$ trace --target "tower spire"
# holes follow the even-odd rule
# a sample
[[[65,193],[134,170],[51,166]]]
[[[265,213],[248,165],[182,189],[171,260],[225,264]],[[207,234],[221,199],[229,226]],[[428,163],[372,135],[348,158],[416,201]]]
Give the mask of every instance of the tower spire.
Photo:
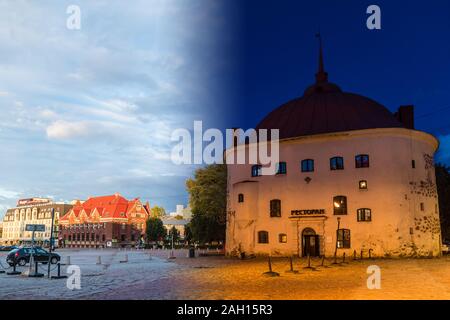
[[[319,40],[319,62],[318,71],[316,74],[316,83],[320,83],[327,82],[328,80],[328,74],[329,73],[325,72],[324,66],[323,55],[322,40],[320,32],[316,34],[316,36]]]

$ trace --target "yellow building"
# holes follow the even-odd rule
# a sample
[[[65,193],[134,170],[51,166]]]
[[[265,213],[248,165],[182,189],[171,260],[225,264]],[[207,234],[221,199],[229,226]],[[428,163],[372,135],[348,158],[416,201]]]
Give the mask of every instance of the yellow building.
[[[54,236],[57,241],[58,222],[60,217],[67,213],[73,206],[60,202],[54,202],[50,199],[42,198],[31,198],[29,199],[23,199],[19,200],[15,208],[8,209],[3,219],[3,228],[2,243],[9,245],[17,245],[30,243],[32,239],[32,232],[26,231],[25,228],[27,224],[42,224],[46,227],[45,232],[36,232],[35,235],[36,244],[43,244],[49,241],[52,219],[52,211],[54,208]]]
[[[259,123],[256,129],[279,129],[280,138],[278,171],[276,175],[261,175],[261,164],[228,164],[228,196],[226,249],[228,254],[270,254],[324,256],[360,254],[384,257],[421,256],[440,256],[441,237],[435,174],[433,158],[439,143],[433,135],[414,129],[413,106],[403,106],[394,114],[380,104],[369,98],[342,91],[340,87],[328,81],[328,76],[323,67],[322,54],[320,54],[319,70],[316,76],[316,83],[306,89],[303,96],[288,102],[273,111]],[[248,151],[252,143],[242,146]]]

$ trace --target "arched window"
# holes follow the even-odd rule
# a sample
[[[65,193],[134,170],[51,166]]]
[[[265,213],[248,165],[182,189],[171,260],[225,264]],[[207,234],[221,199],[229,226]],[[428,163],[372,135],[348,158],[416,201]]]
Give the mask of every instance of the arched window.
[[[344,196],[335,196],[334,198],[333,196],[333,201],[334,215],[346,215],[347,213],[347,198]]]
[[[357,220],[358,222],[371,221],[371,209],[367,208],[359,208],[361,209],[357,209]]]
[[[281,200],[277,199],[274,199],[270,201],[270,217],[281,217]]]
[[[251,174],[253,178],[254,177],[261,176],[262,166],[260,165],[254,165],[252,166],[252,170]]]
[[[279,174],[286,174],[287,172],[287,167],[286,162],[280,162],[277,164],[277,168],[276,173]]]
[[[279,236],[279,242],[282,243],[287,243],[287,235],[283,233],[280,233]]]
[[[238,193],[238,201],[239,203],[243,203],[244,201],[244,194],[240,193],[239,195]]]
[[[358,168],[364,168],[369,167],[369,156],[365,154],[362,154],[355,156],[355,167]]]
[[[301,161],[301,171],[304,172],[313,172],[314,170],[314,160],[312,159],[305,159]]]
[[[344,168],[344,162],[343,157],[332,157],[330,160],[330,170],[343,170]]]
[[[269,243],[269,235],[267,231],[259,231],[258,234],[258,243],[265,244]]]

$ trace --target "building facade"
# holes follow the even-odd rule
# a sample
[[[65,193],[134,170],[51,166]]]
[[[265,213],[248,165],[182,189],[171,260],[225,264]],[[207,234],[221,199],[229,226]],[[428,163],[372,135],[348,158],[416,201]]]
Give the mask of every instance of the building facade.
[[[41,224],[45,225],[45,232],[35,232],[35,238],[36,244],[41,245],[48,244],[50,239],[52,219],[52,210],[54,210],[54,238],[57,238],[60,217],[66,214],[72,207],[71,205],[60,202],[55,202],[50,199],[42,198],[31,198],[29,199],[23,199],[19,200],[15,208],[8,209],[3,219],[3,228],[2,243],[9,245],[18,245],[31,243],[32,239],[32,232],[25,230],[27,224]]]
[[[328,81],[328,76],[323,67],[322,51],[320,52],[319,67],[315,83],[306,89],[302,97],[293,100],[276,109],[260,122],[256,129],[279,129],[279,161],[276,175],[261,175],[261,164],[228,164],[228,184],[226,249],[229,256],[243,252],[250,254],[266,254],[326,256],[360,254],[381,257],[437,256],[441,254],[441,236],[433,156],[438,147],[438,140],[430,134],[414,129],[413,106],[401,107],[395,115],[374,100],[355,94],[343,92],[338,86]],[[247,151],[252,144],[248,143],[233,148],[241,147]]]
[[[137,198],[132,200],[128,200],[118,194],[108,196],[94,197],[90,198],[84,202],[76,201],[73,207],[66,215],[61,218],[60,223],[59,241],[61,246],[66,247],[88,248],[109,247],[122,247],[133,246],[144,242],[146,222],[150,212],[150,207],[148,203],[144,204]]]

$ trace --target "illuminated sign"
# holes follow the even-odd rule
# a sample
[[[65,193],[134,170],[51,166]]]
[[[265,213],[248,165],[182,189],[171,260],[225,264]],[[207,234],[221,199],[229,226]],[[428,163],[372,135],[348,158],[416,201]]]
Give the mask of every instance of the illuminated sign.
[[[293,210],[291,211],[291,215],[292,217],[299,216],[318,215],[324,215],[325,213],[325,209],[306,209],[302,210]]]

